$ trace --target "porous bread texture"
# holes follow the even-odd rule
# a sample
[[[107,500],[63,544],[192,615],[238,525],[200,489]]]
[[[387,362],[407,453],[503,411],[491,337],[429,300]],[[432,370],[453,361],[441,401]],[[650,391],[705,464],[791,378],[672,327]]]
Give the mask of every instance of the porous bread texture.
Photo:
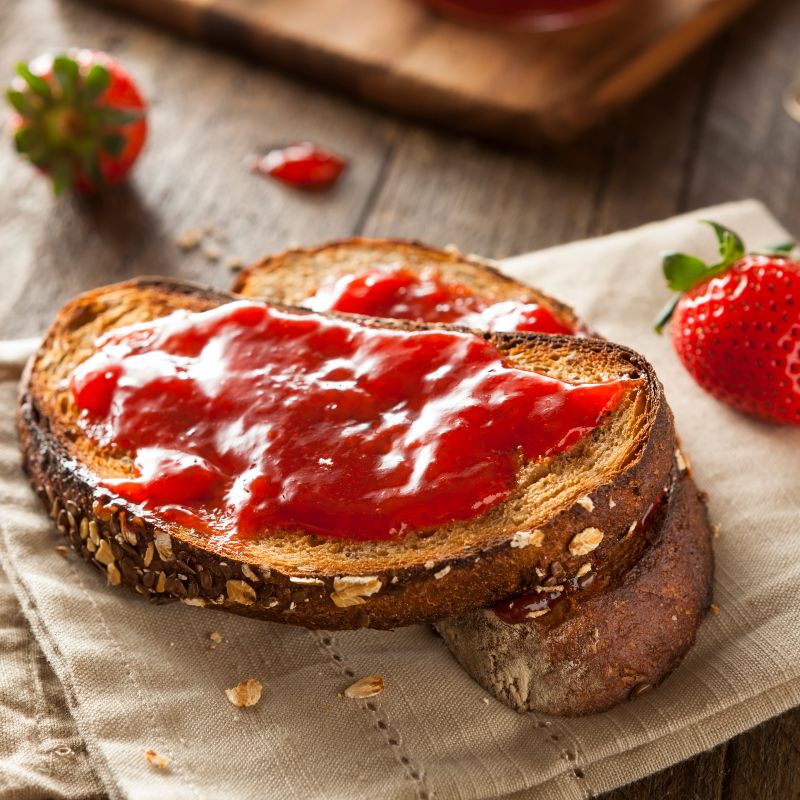
[[[658,685],[677,667],[694,642],[697,629],[710,606],[713,569],[711,534],[706,509],[691,478],[682,473],[678,478],[662,518],[646,535],[655,541],[637,564],[612,588],[577,602],[569,617],[552,626],[545,615],[529,622],[506,624],[491,610],[480,610],[436,623],[436,628],[459,663],[478,683],[500,701],[520,712],[531,711],[570,717],[601,712],[627,699],[635,699]]]
[[[497,270],[493,263],[475,256],[467,256],[450,247],[446,250],[431,247],[418,242],[393,239],[356,238],[331,242],[314,248],[296,248],[265,258],[243,270],[235,279],[231,291],[243,296],[291,305],[300,305],[323,286],[343,276],[374,269],[387,270],[402,268],[416,275],[432,266],[444,281],[460,284],[479,294],[498,301],[510,299],[536,303],[545,307],[565,324],[577,329],[581,325],[572,309],[544,293],[511,279]]]
[[[126,454],[96,447],[81,434],[67,382],[72,370],[93,352],[96,338],[110,329],[159,317],[181,308],[198,311],[232,300],[230,296],[202,288],[159,279],[142,279],[95,290],[75,299],[61,310],[21,383],[19,426],[24,462],[34,484],[73,546],[110,576],[148,597],[184,599],[262,618],[329,629],[370,626],[384,628],[440,619],[511,596],[548,573],[570,576],[587,563],[596,571],[624,572],[633,562],[633,550],[616,547],[625,539],[631,519],[639,519],[668,481],[673,457],[672,420],[657,379],[646,361],[630,350],[601,341],[523,334],[487,335],[513,365],[570,380],[595,381],[627,376],[640,381],[603,425],[564,454],[522,467],[518,488],[508,500],[478,518],[388,542],[320,539],[298,531],[266,531],[263,539],[212,546],[205,537],[113,499],[98,497],[96,478],[129,474],[133,466]],[[569,544],[590,526],[604,532],[596,549],[576,556]],[[410,329],[423,328],[409,323],[361,318],[364,326]],[[538,545],[520,546],[520,533],[535,532]],[[582,499],[588,496],[594,501],[591,513]]]

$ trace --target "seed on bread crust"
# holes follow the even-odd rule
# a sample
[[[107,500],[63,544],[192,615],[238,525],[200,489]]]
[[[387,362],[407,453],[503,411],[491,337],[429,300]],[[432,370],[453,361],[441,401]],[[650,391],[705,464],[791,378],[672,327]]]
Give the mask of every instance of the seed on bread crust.
[[[444,578],[448,574],[449,574],[451,570],[451,566],[447,565],[442,569],[434,573],[434,578],[437,580]]]
[[[171,561],[175,558],[173,550],[171,538],[169,534],[163,531],[155,534],[154,539],[155,547],[158,554],[162,561]]]
[[[596,528],[591,527],[585,529],[573,537],[569,544],[569,549],[570,555],[574,557],[588,554],[597,548],[604,538],[604,533]]]
[[[95,560],[106,566],[113,564],[115,559],[110,545],[108,541],[104,539],[102,539],[99,544],[96,552],[94,556]]]
[[[588,512],[592,512],[594,509],[594,503],[590,497],[587,495],[579,498],[576,502]]]
[[[254,571],[250,566],[246,564],[241,564],[241,571],[244,577],[255,582],[259,582],[259,578]]]
[[[250,584],[245,581],[239,580],[228,580],[226,583],[226,589],[228,600],[234,602],[244,605],[252,605],[256,600],[257,595],[255,590]]]
[[[366,598],[378,592],[383,584],[376,576],[344,576],[334,578],[333,585],[334,590],[330,596],[336,606],[343,607],[358,605],[366,603]]]
[[[538,547],[542,546],[544,539],[544,535],[543,531],[537,529],[528,531],[517,531],[511,539],[510,544],[511,548],[524,548],[529,546]]]
[[[549,609],[542,609],[529,612],[526,615],[527,618],[534,619],[545,615],[549,613]]]
[[[113,562],[108,565],[106,571],[108,582],[113,586],[120,585],[122,579],[121,574],[119,570]]]

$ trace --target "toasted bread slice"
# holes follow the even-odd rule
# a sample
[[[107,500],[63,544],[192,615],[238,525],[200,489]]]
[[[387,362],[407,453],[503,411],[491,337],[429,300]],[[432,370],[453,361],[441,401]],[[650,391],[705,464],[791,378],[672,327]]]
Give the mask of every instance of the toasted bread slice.
[[[572,309],[540,291],[507,277],[497,270],[493,263],[475,256],[465,256],[453,249],[443,250],[412,241],[362,238],[357,237],[328,243],[317,247],[291,249],[279,254],[267,257],[243,270],[234,281],[231,291],[243,296],[291,305],[302,305],[323,286],[343,276],[369,270],[402,268],[416,274],[433,267],[444,281],[462,285],[475,293],[496,301],[513,300],[535,303],[545,307],[566,327],[574,331],[583,330],[583,326]]]
[[[546,615],[530,622],[506,624],[490,609],[476,611],[435,624],[456,659],[475,680],[498,699],[517,710],[572,716],[601,712],[629,698],[633,699],[662,682],[678,665],[695,641],[696,630],[710,606],[713,563],[710,529],[706,509],[691,478],[684,473],[677,478],[664,512],[645,535],[655,541],[634,568],[607,590],[577,601],[568,618],[551,625]]]
[[[95,490],[97,479],[131,474],[124,458],[101,455],[82,433],[66,382],[73,369],[94,351],[96,337],[112,329],[161,317],[180,309],[202,311],[235,299],[212,290],[162,279],[142,279],[90,291],[67,304],[59,313],[21,381],[19,429],[24,465],[60,530],[83,556],[104,571],[112,584],[122,583],[155,600],[180,599],[196,605],[216,606],[245,615],[319,628],[392,627],[454,616],[508,598],[547,574],[570,576],[589,563],[597,575],[623,574],[639,558],[645,539],[629,535],[630,520],[640,519],[670,481],[674,468],[674,436],[671,416],[654,371],[642,357],[623,347],[596,340],[529,334],[481,334],[501,351],[511,365],[572,381],[602,381],[625,377],[639,380],[596,430],[559,455],[522,466],[515,493],[480,517],[391,541],[371,542],[318,538],[296,531],[264,531],[263,537],[244,544],[211,546],[207,537],[119,503],[99,504]],[[585,555],[569,544],[589,527],[602,532],[602,541]],[[407,322],[354,318],[368,328],[425,329]]]

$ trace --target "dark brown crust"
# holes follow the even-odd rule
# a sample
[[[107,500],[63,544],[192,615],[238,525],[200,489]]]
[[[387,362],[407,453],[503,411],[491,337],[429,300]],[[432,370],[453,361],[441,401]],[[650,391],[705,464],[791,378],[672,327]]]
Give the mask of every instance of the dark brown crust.
[[[389,238],[351,237],[312,247],[292,248],[266,257],[242,270],[236,277],[230,292],[269,301],[280,301],[281,298],[266,296],[258,285],[258,277],[283,269],[290,259],[312,259],[346,250],[362,247],[390,252],[394,255],[413,254],[415,258],[429,260],[432,265],[451,264],[466,264],[478,271],[481,277],[480,283],[469,282],[470,288],[479,293],[496,288],[510,289],[516,298],[544,305],[565,324],[576,330],[583,328],[583,324],[569,306],[538,290],[517,281],[499,271],[492,262],[474,255],[464,255],[451,246],[447,249],[436,248],[416,240]],[[315,292],[319,285],[307,286],[310,294]]]
[[[616,587],[577,603],[571,616],[555,627],[543,623],[548,618],[512,626],[502,622],[493,611],[478,611],[440,622],[436,626],[459,662],[481,685],[512,708],[569,716],[590,714],[605,710],[628,698],[634,699],[659,684],[677,667],[694,642],[696,632],[712,601],[713,555],[707,510],[690,476],[683,476],[674,490],[660,528],[649,535],[661,536]]]
[[[154,600],[180,599],[255,617],[319,628],[394,627],[439,619],[499,601],[544,578],[536,574],[537,568],[558,577],[572,575],[582,563],[591,563],[594,569],[623,573],[631,564],[615,556],[608,564],[609,554],[624,539],[630,519],[638,519],[661,491],[672,470],[674,442],[671,416],[650,365],[632,351],[600,341],[518,334],[488,337],[508,354],[546,340],[547,348],[580,349],[601,359],[611,353],[648,384],[644,441],[636,458],[611,481],[591,494],[595,507],[591,515],[577,504],[565,509],[544,526],[545,547],[513,547],[508,534],[500,540],[489,531],[483,549],[443,558],[432,564],[386,565],[370,573],[380,581],[380,590],[353,605],[341,606],[332,601],[336,576],[359,574],[353,571],[324,569],[309,556],[309,569],[291,574],[228,552],[210,552],[207,541],[182,530],[166,530],[150,520],[140,518],[120,505],[98,503],[91,472],[73,457],[56,414],[48,410],[48,397],[38,397],[32,388],[38,362],[70,326],[83,325],[88,309],[107,291],[164,291],[175,308],[185,296],[208,307],[231,300],[231,296],[200,287],[158,279],[144,279],[90,292],[67,305],[58,316],[38,354],[34,356],[21,383],[18,423],[24,466],[60,530],[78,552],[107,574],[112,583],[121,583]],[[567,551],[568,542],[588,525],[604,530],[603,544],[585,557],[573,558]],[[420,328],[411,324],[364,319],[364,324],[389,327]],[[154,545],[157,535],[163,546]]]

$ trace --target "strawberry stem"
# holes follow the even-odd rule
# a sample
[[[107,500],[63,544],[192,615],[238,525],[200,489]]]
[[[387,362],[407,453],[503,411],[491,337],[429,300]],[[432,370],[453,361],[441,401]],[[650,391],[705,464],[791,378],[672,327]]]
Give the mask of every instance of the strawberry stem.
[[[714,221],[701,220],[702,223],[711,226],[717,237],[720,259],[716,264],[710,265],[697,257],[681,253],[670,252],[663,255],[662,270],[670,290],[680,293],[662,309],[654,324],[655,330],[660,333],[669,321],[683,294],[691,290],[708,279],[726,271],[737,261],[744,257],[746,251],[742,239],[730,229]]]

